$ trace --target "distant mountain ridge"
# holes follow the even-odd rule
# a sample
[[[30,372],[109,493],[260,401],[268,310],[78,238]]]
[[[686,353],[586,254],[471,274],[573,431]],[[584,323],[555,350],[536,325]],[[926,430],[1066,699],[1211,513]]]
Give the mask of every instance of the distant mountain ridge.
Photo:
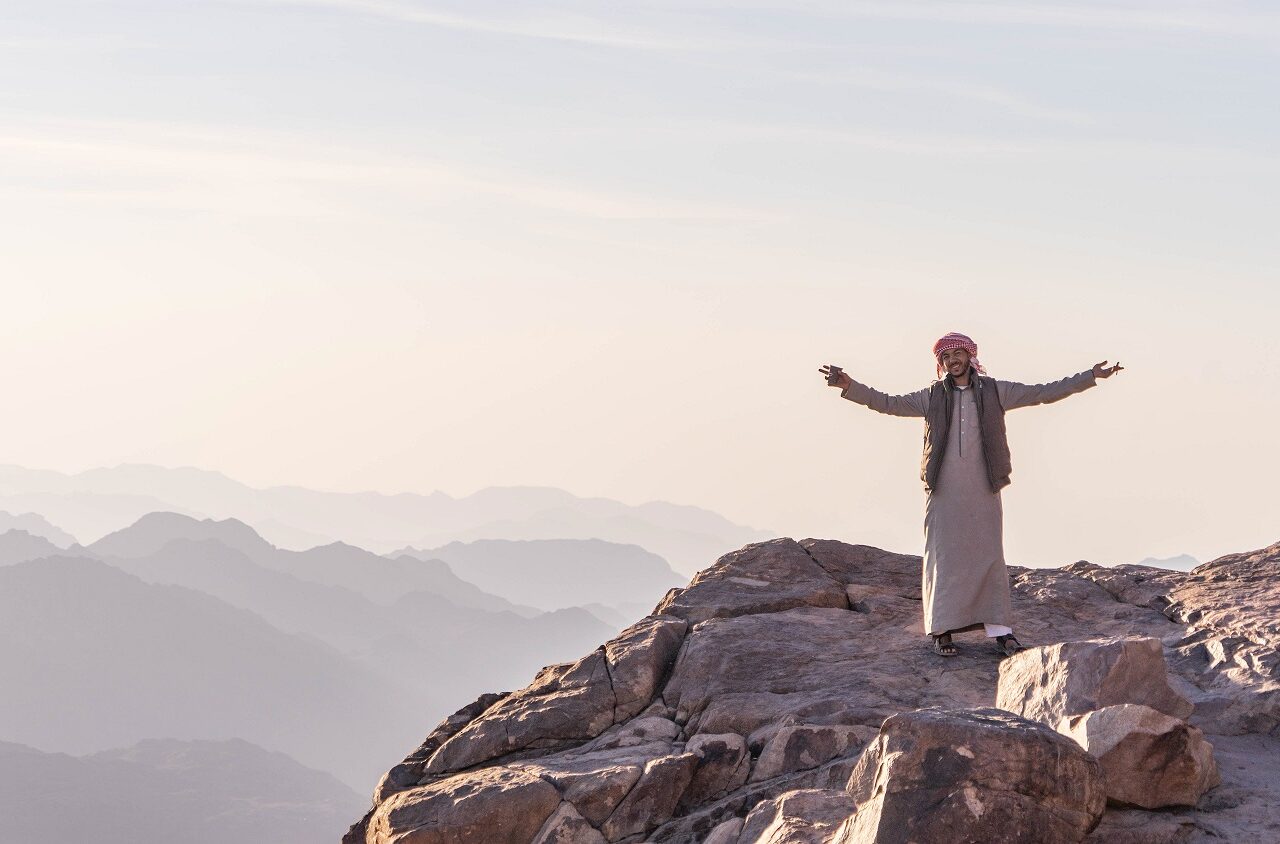
[[[367,744],[331,747],[313,759],[308,741],[287,734],[311,732],[316,748],[325,748],[324,731],[340,730],[343,716],[375,718],[391,733],[412,727],[422,711],[443,714],[451,698],[511,684],[544,664],[596,645],[616,632],[617,626],[579,607],[546,614],[490,594],[458,577],[441,560],[388,559],[340,542],[299,553],[277,549],[242,522],[201,520],[174,513],[153,513],[69,556],[44,539],[17,530],[0,535],[0,677],[21,687],[0,704],[0,740],[15,739],[45,749],[81,753],[158,734],[189,738],[243,737],[279,749],[363,788],[372,787]],[[306,691],[298,705],[284,702],[290,686]],[[248,700],[237,688],[249,682]]]
[[[187,741],[149,739],[131,746],[78,757],[0,741],[0,844],[28,844],[35,841],[93,841],[99,844],[133,844],[140,841],[180,841],[186,844],[303,844],[336,839],[347,825],[346,818],[360,811],[365,799],[330,775],[302,765],[283,753],[271,752],[243,740]]]
[[[377,759],[371,748],[413,735],[405,719],[422,709],[406,696],[406,685],[390,680],[320,642],[283,633],[254,614],[192,589],[149,583],[94,559],[62,556],[0,566],[0,672],[6,690],[0,697],[1,738],[49,750],[83,754],[159,736],[210,739],[240,737],[270,749],[283,751],[309,766],[340,773],[352,785],[364,785],[376,775]],[[345,727],[353,713],[365,712],[377,725],[368,736],[353,736]]]
[[[193,540],[213,539],[252,558],[273,552],[275,548],[250,527],[236,518],[218,520],[200,519],[174,512],[158,511],[145,514],[132,524],[106,535],[85,547],[97,555],[123,557],[141,557],[153,554],[175,539]]]
[[[370,578],[387,580],[376,589],[359,592],[347,585],[312,581],[306,564],[315,552],[278,552],[294,564],[289,571],[259,562],[211,537],[206,523],[196,523],[200,539],[173,538],[153,554],[140,557],[103,557],[105,561],[151,583],[180,585],[210,594],[234,606],[250,610],[280,630],[322,641],[388,677],[401,677],[423,707],[446,705],[445,688],[485,689],[509,676],[517,676],[560,654],[567,654],[610,636],[617,628],[578,607],[549,614],[505,601],[455,577],[441,561],[396,560],[394,570],[370,573]],[[326,580],[355,583],[370,553],[344,546],[335,550],[335,564],[348,566],[344,577],[329,571]],[[423,566],[428,577],[396,582],[397,572]],[[404,665],[418,666],[416,671],[404,672]],[[447,578],[433,574],[443,568]]]
[[[61,548],[42,536],[36,536],[22,529],[10,529],[0,534],[0,565],[7,565],[48,556],[52,556],[67,553],[66,549]],[[72,546],[78,550],[80,546]]]
[[[404,548],[387,556],[394,558],[405,556],[421,560],[442,560],[463,578],[489,592],[513,600],[520,600],[545,610],[592,604],[611,606],[637,601],[656,603],[667,590],[686,582],[662,558],[636,545],[625,545],[596,539],[490,540],[450,543],[442,547],[427,549]]]
[[[1167,558],[1158,558],[1148,557],[1136,564],[1146,566],[1188,572],[1200,565],[1200,561],[1188,554],[1182,554]]]
[[[32,512],[16,514],[0,510],[0,533],[17,530],[45,539],[53,545],[64,549],[69,548],[77,544],[76,538],[60,528],[52,524],[43,516],[38,513]]]
[[[448,565],[438,560],[404,562],[385,558],[359,547],[339,542],[302,551],[280,549],[268,542],[251,527],[238,519],[200,520],[182,514],[159,512],[146,514],[133,524],[105,536],[84,549],[90,554],[103,560],[153,558],[172,542],[211,540],[237,552],[257,565],[319,584],[344,588],[379,602],[389,602],[412,592],[427,591],[439,594],[460,606],[495,611],[510,611],[525,615],[535,615],[537,610],[519,605],[488,593],[455,575]]]
[[[0,465],[0,509],[37,512],[87,544],[153,511],[171,511],[199,518],[237,518],[256,528],[268,540],[283,547],[299,548],[341,540],[382,554],[404,546],[427,548],[476,539],[599,539],[640,546],[661,556],[679,572],[690,574],[708,558],[773,534],[737,524],[707,509],[658,501],[631,506],[608,498],[582,497],[551,487],[489,487],[459,499],[438,491],[430,494],[334,493],[289,486],[256,489],[213,471],[131,464],[70,474]]]

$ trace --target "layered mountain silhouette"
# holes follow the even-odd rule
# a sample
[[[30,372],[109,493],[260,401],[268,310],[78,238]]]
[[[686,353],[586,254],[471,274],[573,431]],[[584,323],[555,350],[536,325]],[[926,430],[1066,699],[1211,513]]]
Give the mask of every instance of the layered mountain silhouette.
[[[242,522],[201,520],[173,513],[154,513],[69,557],[47,541],[16,530],[0,536],[0,630],[10,633],[0,645],[0,673],[22,690],[0,702],[2,738],[56,751],[86,753],[159,735],[188,739],[242,737],[337,775],[364,792],[377,772],[373,746],[414,735],[423,711],[444,714],[453,698],[515,681],[553,655],[568,656],[608,638],[616,629],[581,607],[546,613],[496,597],[457,577],[442,560],[388,559],[342,543],[300,552],[277,549]],[[383,735],[354,738],[347,726],[368,717],[383,723]],[[317,739],[336,731],[349,737],[335,744]]]
[[[640,546],[665,558],[677,571],[690,572],[725,549],[768,537],[770,533],[738,525],[711,511],[697,507],[655,501],[635,506],[604,498],[585,498],[551,487],[493,487],[459,499],[439,492],[429,494],[331,493],[296,487],[253,488],[218,473],[191,468],[126,465],[72,475],[0,465],[0,509],[38,512],[84,542],[93,541],[151,512],[168,511],[204,518],[239,518],[279,546],[300,549],[341,540],[382,554],[401,547],[433,548],[455,541],[483,539],[598,539]]]
[[[23,529],[11,529],[0,534],[0,565],[6,565],[47,556],[65,553],[65,549],[58,546],[43,536],[34,535]]]
[[[366,577],[385,577],[384,587],[390,587],[396,575],[419,565],[427,568],[426,580],[440,588],[417,588],[420,578],[408,577],[408,586],[377,589],[384,603],[347,587],[320,583],[258,563],[242,552],[209,538],[194,540],[177,538],[147,556],[104,558],[114,566],[152,583],[177,584],[215,596],[234,606],[252,611],[282,631],[304,635],[323,642],[409,688],[423,705],[443,709],[448,703],[444,690],[482,691],[499,678],[528,671],[549,653],[572,653],[584,645],[603,640],[617,630],[581,607],[547,613],[517,607],[456,579],[439,560],[423,563],[407,558],[392,567],[377,565],[370,572],[363,568],[372,555],[357,549],[318,549],[314,552],[277,552],[305,576],[317,569],[300,563],[320,552],[331,565],[323,570],[330,580],[357,581]],[[350,568],[350,576],[335,576],[335,561]]]
[[[548,610],[571,606],[598,604],[611,608],[626,604],[656,602],[667,590],[686,582],[661,557],[635,545],[622,545],[597,539],[482,540],[467,543],[455,542],[433,549],[406,548],[387,556],[443,561],[463,578],[488,592]]]
[[[158,512],[145,515],[132,525],[103,537],[85,548],[91,555],[104,559],[121,560],[162,557],[165,547],[175,540],[217,542],[258,566],[315,583],[344,588],[383,603],[421,590],[437,594],[460,606],[495,611],[510,611],[531,615],[538,611],[501,599],[456,576],[446,564],[438,560],[391,560],[342,541],[298,552],[277,548],[239,519],[199,520],[181,514]]]
[[[162,736],[200,739],[242,738],[269,749],[284,751],[307,766],[333,772],[355,787],[363,787],[379,766],[374,748],[410,738],[417,730],[407,721],[422,705],[410,697],[407,688],[321,642],[281,632],[256,615],[199,592],[175,586],[151,584],[97,560],[80,557],[51,557],[0,567],[0,675],[5,681],[0,710],[5,739],[51,751],[84,754]],[[361,737],[350,728],[365,713],[379,725]]]
[[[64,549],[69,548],[76,544],[75,537],[53,524],[37,513],[27,513],[15,514],[0,510],[0,533],[11,531],[21,531],[46,540],[52,545]]]
[[[1171,557],[1161,558],[1148,557],[1140,561],[1136,565],[1182,571],[1190,571],[1201,564],[1197,559],[1187,554],[1182,554]]]
[[[0,742],[0,844],[30,844],[37,841],[91,841],[101,844],[136,844],[141,841],[164,841],[188,844],[306,844],[335,839],[346,826],[346,819],[366,801],[329,774],[304,767],[285,754],[267,751],[241,739],[222,741],[147,740],[131,746],[78,757],[59,753],[47,753],[19,744]]]

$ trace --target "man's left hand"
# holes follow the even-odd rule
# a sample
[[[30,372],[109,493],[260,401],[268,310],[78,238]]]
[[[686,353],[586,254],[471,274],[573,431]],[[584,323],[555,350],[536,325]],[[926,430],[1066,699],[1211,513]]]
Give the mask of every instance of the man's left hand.
[[[1108,378],[1113,374],[1123,369],[1118,360],[1114,366],[1107,367],[1108,361],[1104,361],[1094,365],[1092,369],[1093,373],[1096,378]]]

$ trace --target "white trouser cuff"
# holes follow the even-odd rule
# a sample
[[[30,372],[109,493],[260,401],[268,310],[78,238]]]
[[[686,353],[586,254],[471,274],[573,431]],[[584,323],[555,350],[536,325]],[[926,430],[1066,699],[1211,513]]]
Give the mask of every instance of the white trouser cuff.
[[[985,636],[992,637],[1011,635],[1013,631],[1011,627],[996,624],[984,623]]]

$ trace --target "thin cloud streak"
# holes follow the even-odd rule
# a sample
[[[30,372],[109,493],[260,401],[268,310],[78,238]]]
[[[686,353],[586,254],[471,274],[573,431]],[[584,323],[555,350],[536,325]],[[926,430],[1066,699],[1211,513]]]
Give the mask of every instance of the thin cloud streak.
[[[674,37],[664,34],[614,27],[598,19],[577,15],[542,16],[521,18],[466,15],[438,11],[415,4],[390,0],[259,0],[270,5],[321,8],[343,11],[403,22],[473,32],[646,51],[700,52],[765,48],[772,43],[749,39],[726,40],[720,37]]]
[[[268,217],[332,218],[368,215],[369,209],[357,196],[372,190],[386,214],[478,199],[601,220],[660,220],[769,224],[790,218],[794,210],[671,198],[620,191],[601,191],[569,183],[533,180],[525,176],[462,164],[331,146],[319,147],[303,138],[174,124],[64,121],[55,125],[0,134],[0,148],[18,172],[36,172],[37,167],[59,174],[55,184],[8,182],[6,206],[43,198],[98,205],[123,204],[140,209],[170,209]],[[1268,173],[1280,172],[1280,159],[1231,149],[1122,140],[1077,141],[899,133],[815,126],[700,122],[609,130],[627,134],[722,135],[734,139],[774,139],[806,144],[838,144],[901,155],[945,159],[1113,159],[1119,157],[1176,162],[1211,160]],[[352,191],[350,204],[343,201],[343,191]]]
[[[261,138],[249,147],[242,131],[227,134],[151,124],[85,123],[89,136],[70,140],[66,126],[56,131],[0,133],[0,147],[12,161],[25,161],[25,169],[35,165],[51,166],[61,173],[111,174],[128,170],[128,188],[82,187],[22,188],[29,196],[43,194],[90,201],[131,199],[147,206],[231,211],[286,216],[327,216],[307,198],[319,188],[378,189],[386,199],[429,204],[480,197],[591,218],[618,220],[663,220],[758,223],[779,219],[776,212],[733,205],[592,190],[574,185],[532,180],[515,173],[484,171],[460,165],[331,147],[318,156],[315,146],[300,139]],[[270,193],[271,205],[246,201],[254,193]]]
[[[1043,121],[1076,125],[1086,125],[1095,122],[1090,115],[1078,111],[1041,106],[1002,89],[956,81],[923,78],[869,71],[856,70],[826,73],[808,72],[790,73],[786,75],[798,80],[878,91],[908,93],[931,93],[990,105],[1010,113]]]
[[[811,2],[798,9],[795,4],[759,3],[699,3],[697,8],[784,11],[826,17],[988,25],[1017,25],[1124,30],[1156,29],[1266,38],[1280,36],[1280,15],[1248,12],[1224,13],[1217,11],[1220,7],[1203,4],[1180,8],[1165,4],[1135,6],[1064,4],[965,2],[940,2],[936,0],[850,0],[846,2]]]
[[[1071,139],[1023,137],[1013,140],[1006,136],[947,133],[898,132],[887,129],[864,129],[791,122],[774,124],[739,122],[728,120],[670,121],[659,125],[583,128],[576,131],[605,137],[615,133],[633,137],[641,135],[676,138],[722,136],[729,142],[751,139],[775,139],[798,143],[836,143],[891,153],[939,158],[974,157],[1001,159],[1065,158],[1100,159],[1129,156],[1139,159],[1157,158],[1180,162],[1213,160],[1218,163],[1253,167],[1266,171],[1280,170],[1280,156],[1266,155],[1250,150],[1200,144],[1184,144],[1122,139]]]

